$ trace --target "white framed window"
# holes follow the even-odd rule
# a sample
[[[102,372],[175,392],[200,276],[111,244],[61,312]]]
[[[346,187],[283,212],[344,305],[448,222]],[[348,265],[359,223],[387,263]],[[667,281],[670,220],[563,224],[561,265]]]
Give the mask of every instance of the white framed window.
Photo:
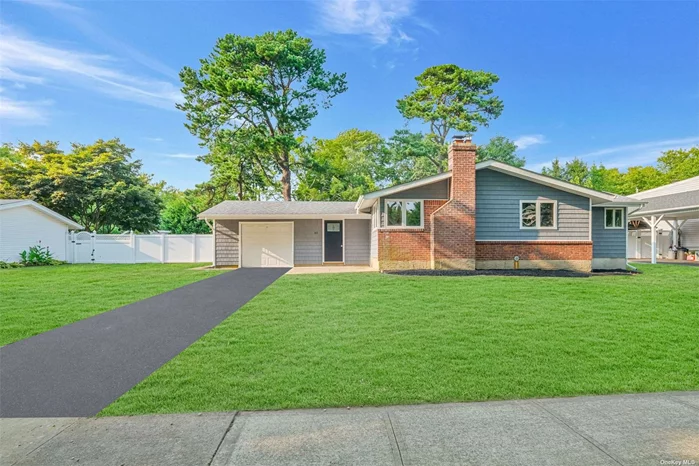
[[[605,208],[605,229],[624,229],[624,215],[623,208]]]
[[[384,204],[385,227],[390,228],[423,228],[424,222],[424,210],[423,201],[419,200],[385,199]]]
[[[557,201],[551,200],[520,200],[520,229],[557,229]]]

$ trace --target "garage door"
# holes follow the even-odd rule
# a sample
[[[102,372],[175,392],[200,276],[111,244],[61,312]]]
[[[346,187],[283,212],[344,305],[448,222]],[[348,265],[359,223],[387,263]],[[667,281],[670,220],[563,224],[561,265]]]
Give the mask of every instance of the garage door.
[[[275,222],[273,223],[241,223],[242,267],[293,267],[293,223],[287,222]]]

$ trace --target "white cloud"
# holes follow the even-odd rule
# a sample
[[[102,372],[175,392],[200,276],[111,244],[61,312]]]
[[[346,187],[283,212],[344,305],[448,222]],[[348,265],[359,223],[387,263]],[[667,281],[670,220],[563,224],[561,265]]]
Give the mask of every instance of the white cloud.
[[[397,42],[404,41],[412,41],[413,39],[401,29],[401,21],[410,17],[414,10],[414,0],[326,0],[319,2],[321,25],[329,32],[340,34],[368,36],[375,44],[385,44],[392,40]]]
[[[73,12],[82,11],[82,8],[72,4],[56,0],[19,0],[20,2],[39,6],[51,9],[69,11]]]
[[[535,134],[531,135],[523,135],[514,140],[514,144],[520,149],[523,150],[529,147],[536,145],[543,144],[547,142],[544,136],[540,134]]]
[[[138,76],[120,69],[119,62],[112,57],[58,47],[20,36],[10,29],[3,28],[3,39],[0,43],[0,65],[16,75],[26,72],[31,73],[41,80],[61,82],[65,84],[91,88],[116,98],[162,108],[174,109],[174,104],[182,98],[177,87],[169,82]]]
[[[163,138],[159,137],[144,137],[144,139],[153,142],[163,142],[164,140]]]
[[[633,166],[654,164],[661,153],[668,150],[692,146],[699,144],[699,136],[693,137],[670,139],[615,146],[604,148],[570,157],[561,157],[559,158],[562,163],[578,158],[588,163],[596,163],[605,165],[608,168],[616,168],[623,169]],[[540,163],[528,168],[534,170],[539,170],[545,166],[550,165],[550,161],[545,163]]]
[[[16,100],[1,94],[0,95],[0,120],[8,121],[14,123],[36,125],[48,123],[48,107],[53,104],[50,100],[32,101],[28,101]]]
[[[0,80],[4,80],[11,81],[16,83],[20,83],[43,84],[45,79],[37,76],[32,76],[18,73],[8,68],[4,67],[0,67]]]

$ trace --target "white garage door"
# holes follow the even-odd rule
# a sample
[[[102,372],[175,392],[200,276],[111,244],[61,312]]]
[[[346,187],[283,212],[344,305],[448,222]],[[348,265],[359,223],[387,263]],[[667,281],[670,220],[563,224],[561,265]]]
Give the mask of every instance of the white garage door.
[[[275,222],[273,223],[241,223],[242,259],[242,267],[293,267],[293,222]]]

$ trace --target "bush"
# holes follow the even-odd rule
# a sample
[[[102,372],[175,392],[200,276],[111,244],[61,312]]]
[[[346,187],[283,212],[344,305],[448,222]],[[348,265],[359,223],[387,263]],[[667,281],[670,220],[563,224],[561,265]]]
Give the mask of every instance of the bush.
[[[4,261],[0,261],[0,269],[9,269],[22,267],[23,265],[19,263],[15,262],[9,263]]]
[[[28,251],[22,251],[20,254],[20,264],[23,266],[44,266],[65,264],[65,262],[54,259],[48,247],[42,247],[39,245],[30,247]]]

